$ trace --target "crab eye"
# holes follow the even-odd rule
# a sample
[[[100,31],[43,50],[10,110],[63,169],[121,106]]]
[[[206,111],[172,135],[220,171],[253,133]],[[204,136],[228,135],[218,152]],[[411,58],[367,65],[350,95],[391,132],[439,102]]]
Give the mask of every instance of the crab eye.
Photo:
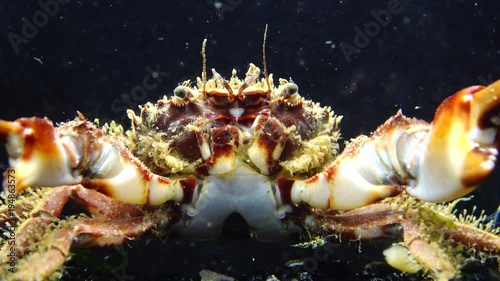
[[[183,99],[187,96],[188,92],[188,88],[187,90],[186,87],[182,86],[179,86],[174,89],[174,96],[179,98]]]
[[[298,86],[294,83],[286,83],[284,91],[286,92],[287,96],[291,96],[297,93],[298,91]]]
[[[286,102],[288,106],[299,106],[301,103],[301,98],[299,94],[298,93],[298,86],[294,83],[288,83],[284,85],[283,86],[283,90],[281,93],[282,99]]]
[[[189,101],[188,97],[189,97],[190,92],[189,88],[188,88],[184,86],[179,86],[175,88],[173,92],[173,95],[170,100],[170,103],[175,106],[185,106]]]

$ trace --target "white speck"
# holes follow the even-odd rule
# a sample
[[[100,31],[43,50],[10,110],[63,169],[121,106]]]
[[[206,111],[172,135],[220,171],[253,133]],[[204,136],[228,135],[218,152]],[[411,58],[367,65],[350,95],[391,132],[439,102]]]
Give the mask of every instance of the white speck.
[[[208,228],[211,228],[212,226],[212,222],[208,222],[207,225]]]
[[[473,95],[471,94],[467,94],[469,95],[465,95],[463,98],[464,103],[465,102],[469,102],[473,100]]]
[[[34,57],[34,60],[38,61],[42,66],[43,64],[43,63],[41,59],[36,57]]]
[[[415,108],[413,109],[417,110],[421,108],[421,106],[415,106]]]
[[[152,77],[156,79],[156,78],[160,77],[159,76],[158,72],[154,71],[156,72],[152,72]]]
[[[214,7],[217,9],[221,9],[222,7],[222,3],[220,2],[214,2]]]
[[[327,40],[326,42],[325,40],[325,44],[329,45],[333,43],[332,42],[331,40]]]
[[[336,48],[336,44],[331,44],[331,48],[334,49]]]
[[[301,265],[305,264],[301,261],[290,261],[285,264],[289,267],[303,266]]]
[[[230,108],[229,111],[231,115],[235,118],[238,118],[244,113],[245,109],[243,108]]]

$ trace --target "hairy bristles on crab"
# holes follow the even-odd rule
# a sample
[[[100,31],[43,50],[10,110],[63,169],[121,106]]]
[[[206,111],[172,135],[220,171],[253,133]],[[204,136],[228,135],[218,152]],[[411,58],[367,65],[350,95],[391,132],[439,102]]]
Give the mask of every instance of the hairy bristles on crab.
[[[492,171],[496,162],[499,144],[500,80],[486,87],[474,86],[460,91],[443,101],[431,123],[406,117],[399,111],[369,136],[358,136],[338,155],[339,125],[340,119],[331,109],[301,97],[297,84],[280,78],[276,86],[264,67],[264,77],[259,80],[261,70],[251,63],[244,78],[239,79],[235,70],[228,80],[214,70],[212,79],[207,79],[205,56],[203,72],[194,85],[188,80],[175,88],[172,96],[141,106],[138,114],[128,110],[132,128],[126,131],[112,122],[101,129],[80,114],[75,120],[55,126],[48,119],[21,118],[12,122],[0,121],[0,139],[6,144],[10,166],[3,175],[6,194],[18,193],[29,187],[45,187],[40,191],[23,192],[14,203],[0,207],[4,219],[0,221],[5,229],[16,223],[18,271],[9,273],[8,244],[2,248],[0,273],[13,280],[35,280],[48,278],[62,266],[71,248],[119,245],[153,230],[165,229],[192,239],[206,239],[219,236],[230,215],[239,214],[249,235],[264,240],[276,240],[302,231],[320,234],[326,232],[351,239],[390,238],[398,239],[400,244],[386,253],[390,264],[399,269],[411,272],[421,270],[437,279],[444,280],[459,276],[464,260],[457,254],[477,251],[488,257],[499,257],[500,241],[497,229],[486,229],[468,219],[459,219],[446,207],[428,202],[444,202],[454,200],[472,192]],[[62,208],[71,201],[85,206],[91,217],[78,215],[67,219],[60,216]],[[11,204],[15,211],[15,218],[8,216]],[[409,260],[413,266],[403,266]]]

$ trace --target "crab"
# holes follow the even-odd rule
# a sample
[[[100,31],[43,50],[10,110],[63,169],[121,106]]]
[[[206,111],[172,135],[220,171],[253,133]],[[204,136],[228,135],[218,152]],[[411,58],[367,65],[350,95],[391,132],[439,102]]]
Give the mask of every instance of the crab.
[[[339,150],[341,116],[335,115],[331,108],[303,98],[293,80],[278,79],[277,84],[264,65],[263,78],[259,68],[251,63],[244,78],[238,78],[236,70],[228,80],[212,68],[213,78],[207,80],[205,42],[203,46],[203,72],[196,82],[186,81],[175,88],[171,96],[140,106],[140,112],[128,111],[132,126],[127,130],[113,122],[99,127],[98,121],[92,122],[79,113],[75,119],[55,126],[50,120],[33,117],[0,122],[0,137],[7,149],[10,167],[4,173],[4,205],[0,206],[0,224],[3,230],[4,245],[0,251],[0,274],[7,280],[41,280],[60,277],[71,249],[120,245],[150,233],[165,231],[189,239],[211,239],[219,236],[226,224],[234,221],[227,218],[236,216],[245,222],[249,236],[262,240],[278,240],[300,234],[304,237],[332,235],[344,239],[392,238],[399,241],[384,252],[387,262],[398,270],[410,273],[423,272],[435,280],[447,280],[461,276],[459,271],[469,256],[479,259],[499,258],[500,250],[499,230],[475,216],[457,216],[453,210],[455,203],[476,188],[494,169],[500,143],[500,80],[486,87],[474,86],[459,91],[442,102],[431,123],[406,117],[399,111],[369,136],[361,135],[349,141],[341,154]],[[80,206],[85,212],[62,216],[62,210],[69,202]]]

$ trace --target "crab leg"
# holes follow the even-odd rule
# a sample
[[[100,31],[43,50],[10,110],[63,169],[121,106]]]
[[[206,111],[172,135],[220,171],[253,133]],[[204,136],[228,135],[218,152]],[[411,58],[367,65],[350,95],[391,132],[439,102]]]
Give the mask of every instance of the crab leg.
[[[140,236],[157,224],[153,218],[139,217],[132,218],[125,218],[118,220],[110,220],[98,221],[91,219],[73,221],[72,223],[67,224],[65,228],[50,232],[44,233],[42,241],[39,241],[39,248],[34,252],[29,253],[29,255],[16,256],[19,260],[15,273],[7,275],[6,269],[0,266],[0,274],[9,276],[7,280],[44,280],[56,272],[66,260],[70,252],[70,247],[78,247],[83,248],[101,246],[115,246]],[[45,261],[42,263],[38,262],[41,260]],[[35,229],[30,229],[33,233]]]
[[[44,192],[43,197],[43,201],[33,208],[29,210],[22,210],[23,217],[20,219],[19,226],[16,232],[17,257],[21,257],[25,255],[25,249],[28,249],[30,240],[38,239],[42,236],[33,238],[33,230],[43,229],[57,220],[61,213],[63,208],[71,198],[78,198],[78,201],[84,204],[87,209],[95,218],[108,219],[117,219],[125,217],[132,218],[136,218],[144,216],[144,212],[136,205],[124,203],[114,200],[94,190],[87,189],[79,185],[73,186],[61,186]],[[0,252],[0,257],[7,257],[7,253],[11,250],[7,244]]]
[[[487,87],[476,86],[467,88],[446,99],[439,107],[431,124],[405,117],[399,112],[376,130],[372,137],[360,136],[354,140],[334,162],[322,172],[306,180],[295,180],[291,186],[291,201],[296,204],[305,202],[315,207],[325,209],[352,209],[364,206],[384,198],[396,195],[404,190],[415,198],[430,202],[443,202],[458,198],[474,190],[493,170],[498,155],[500,118],[500,80]]]
[[[115,137],[104,136],[102,132],[80,114],[76,120],[63,124],[56,128],[47,119],[33,118],[22,118],[12,122],[0,121],[0,140],[6,143],[10,166],[8,170],[13,171],[15,179],[15,185],[9,185],[7,181],[8,176],[6,171],[4,185],[6,190],[19,192],[30,186],[55,186],[77,184],[82,184],[88,188],[92,188],[120,201],[129,203],[155,205],[171,200],[179,201],[183,200],[183,180],[172,180],[153,174],[124,147]]]
[[[43,277],[49,277],[65,262],[71,247],[91,247],[119,245],[142,235],[152,228],[159,227],[169,223],[171,216],[170,209],[166,208],[157,209],[153,212],[146,212],[139,206],[114,200],[103,194],[94,190],[88,189],[80,185],[62,186],[51,189],[45,189],[41,195],[44,200],[34,208],[29,210],[28,219],[22,221],[16,231],[15,248],[15,256],[19,261],[16,273],[9,275],[10,280],[39,280]],[[82,203],[93,217],[92,219],[81,217],[75,218],[68,222],[58,219],[64,206],[71,200]],[[0,274],[5,274],[5,269],[1,266],[8,264],[12,247],[7,243],[0,251]],[[40,259],[44,260],[44,264],[36,263]],[[57,221],[57,228],[50,227]]]
[[[316,217],[319,221],[318,225],[325,225],[329,231],[345,239],[359,240],[363,239],[386,238],[402,239],[402,243],[387,249],[384,253],[389,264],[403,271],[414,273],[423,268],[438,280],[448,280],[459,275],[460,264],[456,262],[456,257],[462,249],[455,244],[463,245],[468,249],[474,249],[488,256],[496,256],[500,251],[500,238],[495,230],[486,230],[470,225],[470,219],[458,220],[453,216],[453,209],[448,205],[442,208],[432,208],[436,205],[421,204],[415,205],[415,199],[408,198],[403,201],[396,198],[339,214],[328,210],[316,210]],[[398,254],[394,249],[400,250]],[[455,203],[450,203],[452,207]]]

